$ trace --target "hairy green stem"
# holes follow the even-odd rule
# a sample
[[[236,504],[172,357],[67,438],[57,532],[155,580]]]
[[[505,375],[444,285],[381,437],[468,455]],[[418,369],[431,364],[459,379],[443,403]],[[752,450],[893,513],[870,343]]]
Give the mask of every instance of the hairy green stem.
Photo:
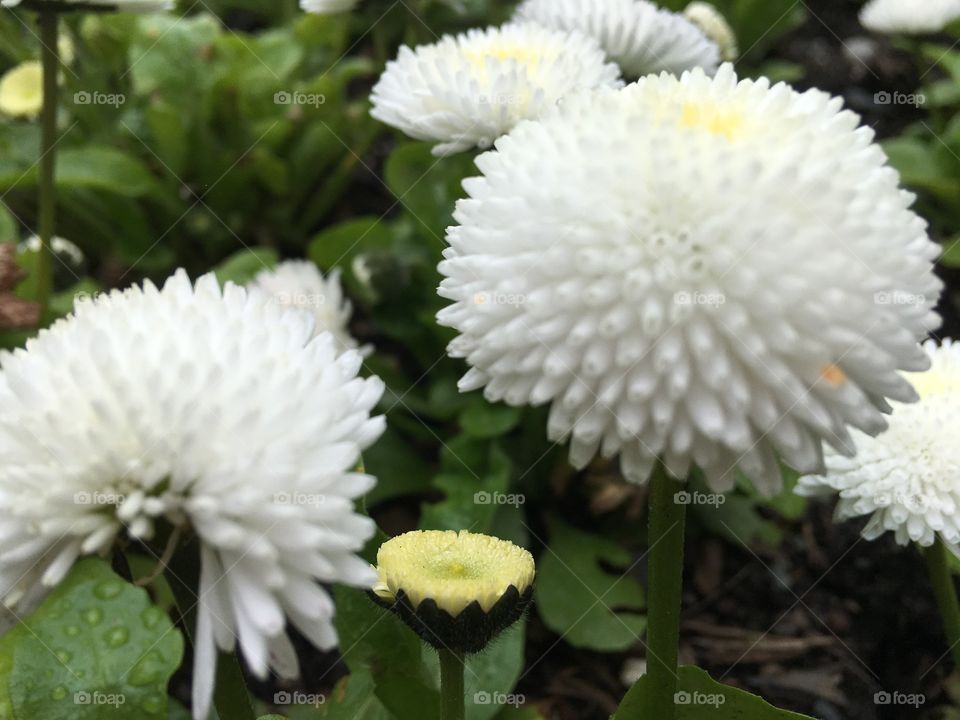
[[[58,50],[58,35],[59,15],[57,11],[44,9],[39,12],[40,36],[42,48],[43,88],[43,102],[41,114],[41,153],[40,157],[38,231],[41,245],[35,271],[34,298],[39,304],[42,314],[46,311],[52,288],[53,254],[51,244],[55,232],[56,188],[55,184],[57,129],[58,79],[60,69]]]
[[[441,674],[441,720],[463,720],[465,716],[464,677],[464,654],[448,650],[438,650]]]
[[[960,669],[960,606],[948,559],[947,550],[942,540],[938,536],[934,544],[924,550],[932,586],[943,624],[946,637],[955,665]]]
[[[651,482],[649,512],[649,546],[647,662],[648,686],[646,716],[658,720],[674,720],[676,714],[674,701],[678,686],[678,657],[682,583],[685,518],[686,505],[675,501],[675,495],[683,486],[668,477],[663,468],[658,468]]]

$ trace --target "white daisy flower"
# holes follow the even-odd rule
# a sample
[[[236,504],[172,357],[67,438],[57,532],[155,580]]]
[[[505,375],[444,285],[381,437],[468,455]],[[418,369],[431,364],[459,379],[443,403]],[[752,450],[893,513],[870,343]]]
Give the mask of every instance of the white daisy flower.
[[[960,18],[960,0],[871,0],[861,10],[859,18],[862,25],[869,30],[880,33],[893,34],[924,34],[940,32],[950,23]]]
[[[317,14],[338,14],[352,11],[357,5],[360,0],[300,0],[300,8],[306,12]]]
[[[576,30],[586,33],[598,41],[610,59],[618,63],[626,76],[635,77],[665,71],[677,74],[696,67],[702,67],[710,74],[716,70],[720,60],[720,48],[705,35],[703,31],[681,15],[667,11],[646,0],[525,0],[519,7],[515,16],[518,20],[535,22],[550,28],[567,31]]]
[[[335,269],[325,278],[314,263],[307,261],[286,261],[279,264],[275,269],[262,271],[254,278],[253,285],[273,296],[275,301],[283,307],[308,310],[315,319],[314,336],[324,332],[332,333],[340,350],[355,349],[359,343],[350,335],[349,324],[352,313],[351,303],[343,296],[339,269]],[[367,354],[369,349],[365,348],[361,354]]]
[[[61,3],[72,4],[80,6],[101,6],[111,10],[138,13],[146,13],[172,10],[175,5],[174,0],[56,0]],[[0,7],[16,7],[22,4],[23,0],[0,0]],[[36,5],[41,4],[46,0],[28,0],[25,5]]]
[[[0,113],[12,117],[23,117],[30,118],[35,117],[41,112],[43,105],[43,74],[41,62],[36,61],[26,61],[7,71],[0,79]]]
[[[938,535],[955,550],[960,543],[960,448],[955,439],[960,428],[960,344],[948,339],[940,347],[931,340],[924,346],[932,361],[932,369],[924,373],[908,375],[921,397],[920,403],[908,405],[895,404],[889,430],[875,439],[856,432],[858,455],[850,459],[830,452],[826,458],[827,474],[802,477],[796,492],[806,496],[839,493],[836,520],[870,516],[862,535],[871,541],[888,531],[894,532],[897,542],[905,546],[910,540],[928,548]]]
[[[605,63],[603,53],[594,41],[578,33],[559,32],[528,24],[473,30],[455,37],[445,35],[438,43],[415,48],[401,47],[397,59],[390,63],[372,92],[373,116],[417,139],[438,142],[433,153],[440,155],[455,153],[474,147],[486,148],[520,121],[538,117],[572,90],[605,86],[619,86],[619,72],[614,64]]]
[[[339,354],[331,334],[312,339],[312,318],[306,313],[286,313],[263,292],[228,284],[222,292],[213,274],[202,277],[194,286],[181,270],[158,289],[150,283],[78,303],[74,315],[60,321],[19,350],[0,356],[0,535],[5,539],[0,561],[0,594],[6,606],[21,614],[64,577],[78,556],[107,552],[120,535],[149,540],[158,521],[190,528],[200,539],[201,569],[197,627],[195,633],[194,718],[206,719],[214,682],[217,648],[232,651],[236,639],[250,669],[263,678],[270,667],[284,677],[297,675],[296,655],[284,628],[288,621],[321,649],[336,645],[332,601],[318,582],[337,582],[369,588],[377,582],[376,573],[355,554],[375,531],[373,521],[354,512],[353,500],[373,487],[375,478],[354,471],[360,455],[384,430],[383,417],[369,417],[384,388],[381,380],[357,378],[361,358],[355,351]]]
[[[735,61],[739,55],[739,50],[735,32],[723,14],[719,12],[715,6],[709,3],[698,0],[689,4],[684,11],[684,16],[702,30],[706,36],[720,48],[720,56],[723,61]]]
[[[737,466],[763,490],[774,491],[780,484],[779,458],[805,474],[822,470],[822,439],[853,455],[849,424],[873,435],[886,428],[884,397],[910,402],[916,394],[896,370],[923,370],[929,361],[917,342],[940,323],[934,309],[941,286],[932,270],[939,248],[927,235],[925,222],[909,209],[915,197],[904,190],[870,130],[837,99],[819,91],[800,92],[764,79],[738,81],[731,65],[724,65],[713,80],[700,68],[682,76],[648,76],[622,90],[574,94],[538,122],[524,122],[476,161],[483,175],[463,182],[469,197],[458,203],[442,264],[440,294],[454,303],[439,313],[440,322],[460,331],[448,351],[473,367],[460,382],[462,392],[484,387],[487,399],[515,405],[551,403],[548,437],[569,442],[571,463],[581,469],[597,454],[620,457],[624,475],[632,481],[645,482],[659,457],[679,479],[696,463],[718,491],[731,487]],[[881,302],[895,294],[910,302]]]

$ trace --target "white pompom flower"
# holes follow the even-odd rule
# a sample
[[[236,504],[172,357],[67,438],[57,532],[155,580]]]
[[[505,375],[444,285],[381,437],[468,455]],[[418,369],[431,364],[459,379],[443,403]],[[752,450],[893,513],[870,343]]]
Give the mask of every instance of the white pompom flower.
[[[339,269],[335,269],[325,278],[313,262],[293,260],[280,263],[273,270],[264,270],[257,274],[252,284],[271,295],[278,304],[286,308],[295,308],[310,312],[315,319],[314,336],[324,332],[332,333],[340,350],[355,349],[359,345],[349,332],[349,324],[352,313],[352,305],[343,295]],[[360,354],[368,354],[370,348],[364,348]]]
[[[716,70],[720,61],[719,47],[698,27],[681,15],[665,10],[646,0],[525,0],[519,7],[515,16],[518,20],[536,23],[559,30],[584,32],[597,40],[610,59],[618,63],[626,76],[634,78],[663,71],[679,74],[699,66],[711,74]]]
[[[55,0],[61,4],[76,5],[78,10],[88,6],[108,10],[136,13],[148,13],[172,10],[175,5],[174,0]],[[46,0],[1,0],[0,7],[16,7],[22,5],[35,7],[43,4]]]
[[[949,24],[960,19],[960,0],[882,0],[871,0],[861,10],[859,18],[862,25],[873,32],[888,34],[927,34],[941,32]]]
[[[359,0],[300,0],[300,5],[302,10],[309,13],[325,15],[346,13],[352,11],[358,4]]]
[[[698,69],[681,76],[648,76],[620,91],[602,90],[572,96],[538,122],[523,123],[476,160],[483,175],[463,182],[469,198],[459,201],[442,263],[440,294],[453,302],[437,316],[460,333],[447,350],[473,367],[459,383],[463,392],[483,387],[488,401],[551,406],[547,435],[554,441],[569,441],[571,464],[581,469],[597,454],[619,457],[626,478],[643,483],[659,458],[680,479],[694,462],[718,491],[731,488],[738,467],[765,492],[780,485],[779,459],[805,474],[823,469],[823,439],[848,454],[856,452],[847,425],[875,434],[886,428],[884,397],[910,402],[916,394],[896,370],[923,370],[929,362],[918,341],[940,322],[934,308],[942,285],[932,271],[939,247],[928,238],[925,222],[910,209],[914,196],[899,187],[899,178],[867,127],[837,99],[819,91],[798,92],[765,79],[738,81],[731,65],[724,65],[714,79]],[[911,302],[883,302],[894,294]]]
[[[0,79],[0,114],[15,117],[34,118],[41,112],[43,105],[43,72],[41,63],[37,61],[26,61],[7,71]]]
[[[593,40],[579,33],[560,32],[529,24],[514,24],[500,28],[476,29],[457,36],[444,36],[439,42],[414,48],[401,47],[397,59],[390,62],[372,93],[372,115],[380,121],[398,128],[415,139],[438,142],[433,151],[438,155],[452,154],[474,147],[489,148],[494,141],[522,120],[536,118],[573,90],[603,86],[619,86],[619,71],[615,65],[605,62],[603,53]]]
[[[960,430],[960,344],[946,338],[940,346],[931,340],[924,346],[932,361],[932,367],[928,372],[909,375],[921,398],[919,403],[907,405],[896,403],[888,431],[875,438],[855,434],[859,452],[854,459],[828,453],[826,474],[802,477],[796,490],[799,494],[809,496],[840,493],[835,515],[837,520],[871,516],[862,534],[871,541],[889,531],[893,532],[898,543],[904,545],[913,542],[928,548],[938,535],[957,552],[960,545],[960,446],[956,438]]]
[[[0,535],[5,539],[0,561],[0,595],[8,608],[23,614],[64,577],[78,556],[108,552],[118,537],[151,540],[158,522],[190,529],[200,539],[201,567],[195,647],[193,717],[206,719],[214,682],[217,649],[233,650],[236,639],[251,671],[264,678],[270,667],[284,677],[297,675],[297,658],[284,628],[288,621],[321,649],[336,645],[332,601],[319,582],[337,582],[370,588],[378,577],[356,554],[375,530],[372,520],[355,512],[353,499],[370,490],[376,479],[354,470],[361,454],[384,430],[383,418],[369,416],[384,389],[381,380],[357,378],[361,360],[356,352],[339,353],[330,334],[313,337],[310,314],[285,312],[263,292],[227,284],[223,292],[211,274],[193,284],[181,270],[159,290],[150,283],[77,303],[74,314],[58,322],[20,350],[0,355]]]

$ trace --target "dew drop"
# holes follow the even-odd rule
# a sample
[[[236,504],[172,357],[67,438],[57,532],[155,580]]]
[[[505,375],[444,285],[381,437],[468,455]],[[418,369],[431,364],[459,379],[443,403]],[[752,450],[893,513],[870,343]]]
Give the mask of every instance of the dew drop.
[[[94,607],[95,608],[90,608],[84,611],[82,615],[84,621],[91,625],[97,625],[103,620],[103,613],[101,609]]]
[[[123,584],[116,581],[106,581],[97,585],[94,590],[94,594],[101,599],[108,600],[116,597],[123,591]]]
[[[56,656],[61,663],[65,664],[69,662],[72,658],[72,654],[68,651],[61,649],[56,651]]]
[[[163,711],[164,705],[164,698],[157,694],[153,694],[144,701],[142,705],[144,711],[148,714],[159,714]]]
[[[68,691],[66,687],[62,686],[58,686],[52,690],[51,694],[51,698],[56,701],[64,700],[67,697]]]
[[[107,644],[111,647],[119,647],[125,644],[129,638],[129,632],[127,628],[123,626],[117,626],[108,631],[105,636]]]
[[[141,619],[145,627],[149,629],[153,628],[165,617],[163,611],[156,607],[147,607],[141,614]]]
[[[73,637],[79,635],[80,631],[80,627],[76,625],[68,625],[65,630],[66,635]]]
[[[134,686],[140,687],[154,683],[160,680],[164,665],[162,656],[156,651],[151,651],[144,656],[129,672],[128,679],[129,683]]]

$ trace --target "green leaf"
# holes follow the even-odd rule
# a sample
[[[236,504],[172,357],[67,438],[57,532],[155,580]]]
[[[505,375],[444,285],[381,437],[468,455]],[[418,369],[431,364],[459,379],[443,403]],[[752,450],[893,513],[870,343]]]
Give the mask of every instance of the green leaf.
[[[956,174],[955,161],[945,156],[941,150],[946,151],[942,145],[936,147],[930,142],[917,138],[904,136],[885,141],[882,145],[890,160],[890,164],[900,172],[903,182],[907,185],[928,191],[951,201],[960,193],[960,182]]]
[[[446,228],[453,223],[452,215],[457,199],[464,196],[461,184],[464,178],[478,173],[469,154],[465,154],[442,158],[437,158],[431,154],[429,145],[425,143],[408,143],[399,146],[388,158],[384,171],[385,181],[399,203],[414,220],[419,231],[434,240],[437,245],[442,245]]]
[[[375,695],[375,685],[372,675],[364,670],[352,673],[340,681],[334,689],[332,696],[322,707],[319,717],[328,720],[390,720],[394,718]]]
[[[326,270],[339,266],[349,269],[351,260],[359,253],[373,249],[387,248],[391,245],[392,235],[389,224],[377,217],[370,216],[356,219],[333,226],[316,236],[310,243],[308,255],[317,265]]]
[[[81,148],[66,148],[59,155],[57,163],[57,186],[72,188],[95,188],[134,198],[144,196],[157,187],[156,180],[147,168],[141,161],[114,148],[102,146],[88,145]]]
[[[273,268],[278,262],[277,252],[271,248],[258,247],[239,251],[222,262],[214,271],[219,282],[223,284],[229,281],[239,285],[244,285],[252,281],[259,272]]]
[[[807,716],[776,708],[758,697],[715,681],[704,671],[695,667],[680,667],[678,691],[675,697],[677,710],[676,720],[730,720],[813,720]],[[611,720],[636,720],[643,717],[648,676],[643,676],[629,691]]]
[[[629,575],[615,575],[606,571],[601,565],[627,571],[632,556],[619,545],[602,537],[586,533],[555,519],[550,522],[551,533],[549,546],[539,560],[534,602],[546,626],[573,646],[608,652],[624,650],[637,643],[646,626],[646,618],[639,614],[645,605],[643,588],[637,580]]]
[[[461,428],[469,435],[479,438],[495,438],[506,434],[516,427],[522,416],[522,409],[499,403],[494,404],[485,400],[481,394],[475,394],[470,397],[467,405],[461,413],[459,419]]]
[[[444,492],[445,500],[424,506],[420,524],[422,529],[445,529],[456,530],[467,528],[474,532],[489,532],[498,509],[509,506],[517,510],[523,503],[524,497],[507,493],[512,465],[508,456],[496,443],[475,440],[464,435],[448,443],[444,452],[455,459],[447,459],[447,468],[434,478],[433,485]]]
[[[0,243],[9,242],[16,242],[18,239],[18,225],[14,217],[7,207],[0,202]]]
[[[35,612],[0,639],[0,717],[15,720],[101,720],[106,717],[119,720],[168,717],[167,682],[183,658],[183,639],[163,611],[152,605],[145,590],[130,585],[112,571],[107,563],[90,557],[78,562],[64,581],[55,588]]]

